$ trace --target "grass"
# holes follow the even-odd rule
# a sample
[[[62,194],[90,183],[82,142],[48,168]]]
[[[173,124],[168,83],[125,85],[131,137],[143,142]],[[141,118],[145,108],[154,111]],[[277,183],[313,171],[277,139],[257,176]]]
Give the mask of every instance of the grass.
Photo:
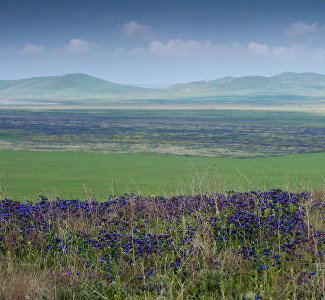
[[[63,200],[49,201],[45,197],[36,203],[23,203],[6,200],[0,202],[0,299],[320,299],[325,293],[325,251],[324,192],[310,193],[289,193],[277,189],[263,192],[238,193],[229,191],[225,194],[199,195],[180,195],[169,198],[151,196],[143,197],[132,195],[111,198],[104,203]]]
[[[193,179],[203,182],[209,179],[209,186],[213,182],[215,190],[210,192],[224,192],[227,187],[240,191],[246,191],[258,189],[262,190],[271,188],[296,189],[316,189],[321,187],[324,179],[325,159],[325,153],[306,154],[265,158],[234,159],[226,158],[193,157],[160,155],[110,154],[98,153],[62,152],[17,151],[0,151],[0,192],[3,197],[8,197],[15,200],[37,200],[39,193],[53,199],[57,197],[86,199],[87,198],[95,198],[100,201],[104,200],[111,194],[119,195],[131,192],[144,195],[167,195],[200,191],[196,189],[184,189],[184,184],[188,187]],[[200,171],[194,179],[188,174],[195,174],[194,169]],[[203,186],[203,192],[209,192]]]

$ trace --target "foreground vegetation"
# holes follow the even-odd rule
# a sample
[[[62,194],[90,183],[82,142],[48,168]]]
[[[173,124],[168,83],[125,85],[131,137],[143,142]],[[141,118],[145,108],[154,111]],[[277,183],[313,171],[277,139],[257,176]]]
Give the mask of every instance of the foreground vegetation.
[[[189,299],[319,299],[323,296],[325,287],[325,246],[324,193],[292,193],[277,189],[263,192],[255,191],[244,193],[229,191],[223,194],[203,195],[181,195],[168,198],[152,195],[148,197],[137,196],[133,194],[117,197],[113,195],[105,202],[66,200],[59,199],[51,201],[41,195],[38,202],[21,203],[5,199],[0,202],[0,295],[4,299]]]

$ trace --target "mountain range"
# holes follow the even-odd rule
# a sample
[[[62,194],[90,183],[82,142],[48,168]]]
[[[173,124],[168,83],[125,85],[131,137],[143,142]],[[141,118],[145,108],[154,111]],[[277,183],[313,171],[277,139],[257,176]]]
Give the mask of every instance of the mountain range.
[[[36,99],[51,100],[78,99],[101,100],[144,99],[176,99],[192,97],[249,96],[264,95],[277,96],[288,95],[310,97],[325,97],[325,75],[312,73],[301,73],[285,72],[271,77],[257,76],[232,77],[230,76],[212,80],[203,80],[186,83],[172,85],[162,89],[151,89],[129,85],[119,84],[111,82],[84,74],[69,74],[58,76],[36,77],[27,79],[15,80],[0,80],[0,97],[10,99]]]

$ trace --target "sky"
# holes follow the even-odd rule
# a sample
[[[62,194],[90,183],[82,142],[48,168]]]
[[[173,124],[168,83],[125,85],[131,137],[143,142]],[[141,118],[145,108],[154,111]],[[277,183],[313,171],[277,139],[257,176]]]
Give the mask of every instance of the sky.
[[[271,76],[285,71],[325,73],[325,0],[143,0],[0,0],[0,79],[18,79],[39,76],[59,75],[69,73],[84,73],[118,83],[157,87],[177,83],[208,79],[215,79],[226,76],[238,76],[255,75]]]

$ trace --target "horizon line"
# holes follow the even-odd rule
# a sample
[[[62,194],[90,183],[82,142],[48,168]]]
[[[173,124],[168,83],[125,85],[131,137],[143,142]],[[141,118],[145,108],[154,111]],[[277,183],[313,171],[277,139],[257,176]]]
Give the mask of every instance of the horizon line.
[[[92,75],[88,73],[79,72],[71,73],[66,73],[54,75],[47,75],[37,76],[25,77],[17,79],[0,79],[0,81],[16,81],[48,77],[58,77],[70,75],[84,75],[95,78],[100,79],[105,81],[122,85],[126,85],[147,88],[145,87],[152,88],[164,88],[173,85],[189,83],[208,81],[212,81],[230,77],[234,79],[242,78],[247,77],[258,77],[271,78],[279,75],[288,73],[297,74],[308,74],[325,75],[325,74],[305,71],[305,72],[283,71],[270,76],[262,75],[250,75],[236,76],[228,75],[220,77],[212,78],[208,78],[188,81],[169,83],[123,83],[116,81],[108,80],[103,78],[96,75]]]

